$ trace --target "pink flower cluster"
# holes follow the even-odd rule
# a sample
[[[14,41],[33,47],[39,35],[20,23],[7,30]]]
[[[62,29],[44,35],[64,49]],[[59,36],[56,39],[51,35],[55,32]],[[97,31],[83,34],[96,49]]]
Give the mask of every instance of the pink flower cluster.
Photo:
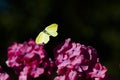
[[[28,41],[30,42],[24,42],[23,44],[21,43],[15,43],[11,46],[8,49],[8,60],[6,62],[7,65],[15,70],[16,74],[20,75],[19,76],[19,80],[28,80],[30,77],[35,78],[39,77],[41,75],[51,75],[52,69],[54,65],[53,61],[49,58],[48,58],[45,50],[44,49],[44,44],[37,44],[32,40]]]
[[[56,70],[57,76],[54,76],[54,80],[111,80],[107,77],[106,76],[107,68],[100,63],[99,58],[95,49],[90,46],[86,46],[79,43],[72,42],[71,44],[70,39],[71,38],[67,39],[66,40],[63,44],[57,46],[54,51],[54,62],[50,59],[52,58],[47,57],[47,54],[44,48],[44,44],[37,44],[32,40],[28,41],[30,42],[19,43],[15,43],[8,48],[8,58],[6,62],[7,66],[13,68],[16,73],[19,77],[18,80],[30,80],[33,78],[37,78],[43,76],[47,77],[51,75],[53,73],[53,69],[55,70],[57,67],[57,72]],[[5,72],[3,73],[0,72],[0,80],[9,80],[9,77]],[[1,71],[1,67],[0,69]],[[48,78],[47,80],[49,80]]]
[[[2,70],[2,67],[0,65],[0,80],[10,80],[10,78],[8,74]]]
[[[89,46],[82,45],[79,43],[74,43],[76,42],[70,43],[70,39],[67,39],[64,43],[55,48],[55,61],[57,68],[57,72],[58,76],[53,79],[56,80],[107,80],[106,78],[106,74],[107,68],[104,66],[102,66],[97,55],[97,53],[95,49]]]

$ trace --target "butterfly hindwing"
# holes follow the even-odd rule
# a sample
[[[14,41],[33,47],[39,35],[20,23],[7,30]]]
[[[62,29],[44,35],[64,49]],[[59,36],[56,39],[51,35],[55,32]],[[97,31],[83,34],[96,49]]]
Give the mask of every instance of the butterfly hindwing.
[[[42,43],[46,44],[49,40],[49,35],[43,32],[40,32],[36,39],[36,43],[38,44]]]

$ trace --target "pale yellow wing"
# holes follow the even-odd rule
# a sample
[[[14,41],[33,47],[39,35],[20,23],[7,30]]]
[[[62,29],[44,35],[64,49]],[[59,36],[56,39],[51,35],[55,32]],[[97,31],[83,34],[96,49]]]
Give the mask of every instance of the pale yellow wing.
[[[57,32],[58,26],[59,25],[55,23],[53,24],[52,24],[46,27],[45,30],[47,33],[54,37],[55,37],[59,34]]]
[[[49,40],[49,37],[51,37],[47,34],[43,32],[40,32],[35,41],[37,45],[38,44],[42,44],[41,43],[47,44]]]

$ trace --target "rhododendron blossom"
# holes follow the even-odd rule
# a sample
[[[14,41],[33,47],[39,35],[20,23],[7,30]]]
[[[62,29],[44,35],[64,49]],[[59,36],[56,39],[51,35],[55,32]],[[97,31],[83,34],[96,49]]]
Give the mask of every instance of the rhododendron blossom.
[[[86,46],[79,43],[75,43],[75,42],[70,43],[70,37],[69,39],[65,39],[67,40],[62,44],[55,48],[55,62],[57,66],[57,72],[58,76],[54,78],[56,79],[53,80],[83,80],[81,79],[88,80],[92,79],[96,80],[98,78],[103,79],[105,76],[106,71],[107,71],[106,67],[105,67],[100,64],[98,64],[99,60],[97,53],[95,49],[89,46]]]
[[[30,42],[26,42],[22,44],[23,43],[15,43],[11,46],[8,49],[8,60],[6,62],[9,67],[12,67],[19,76],[19,80],[28,80],[29,77],[27,76],[30,76],[34,78],[36,78],[43,74],[47,75],[51,75],[51,72],[54,65],[52,60],[51,59],[47,57],[47,54],[45,50],[44,49],[44,44],[37,44],[32,40],[28,41]]]

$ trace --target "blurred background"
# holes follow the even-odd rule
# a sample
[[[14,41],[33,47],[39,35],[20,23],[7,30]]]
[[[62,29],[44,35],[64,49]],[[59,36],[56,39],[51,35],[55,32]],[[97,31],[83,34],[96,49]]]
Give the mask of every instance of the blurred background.
[[[30,38],[35,39],[36,37],[39,33],[41,31],[47,26],[53,23],[57,23],[59,26],[58,33],[60,34],[55,38],[51,37],[51,39],[49,43],[45,47],[50,56],[53,57],[53,51],[52,51],[54,47],[64,41],[66,39],[71,37],[72,41],[78,42],[82,44],[93,46],[97,51],[99,55],[101,63],[106,66],[108,70],[107,74],[114,80],[120,80],[120,66],[119,68],[120,60],[120,28],[119,30],[120,24],[120,1],[118,0],[0,0],[0,52],[0,65],[2,65],[3,69],[7,72],[13,77],[14,77],[12,80],[15,78],[15,80],[17,80],[14,75],[15,75],[13,71],[9,68],[6,66],[5,62],[7,59],[7,49],[13,42],[17,42],[22,43],[29,40]]]

